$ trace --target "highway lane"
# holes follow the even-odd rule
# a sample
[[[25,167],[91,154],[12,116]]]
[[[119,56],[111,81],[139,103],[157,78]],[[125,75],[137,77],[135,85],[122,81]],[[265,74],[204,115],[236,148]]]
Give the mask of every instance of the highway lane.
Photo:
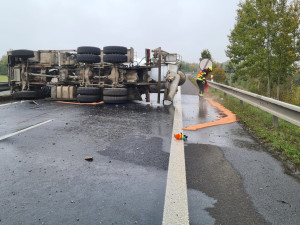
[[[167,173],[173,118],[174,107],[149,104],[130,103],[125,105],[110,105],[86,106],[68,105],[39,100],[38,105],[26,102],[0,106],[1,119],[0,126],[0,137],[37,125],[33,128],[9,137],[0,141],[0,224],[161,224],[162,220]],[[86,155],[95,158],[92,162],[85,161]]]

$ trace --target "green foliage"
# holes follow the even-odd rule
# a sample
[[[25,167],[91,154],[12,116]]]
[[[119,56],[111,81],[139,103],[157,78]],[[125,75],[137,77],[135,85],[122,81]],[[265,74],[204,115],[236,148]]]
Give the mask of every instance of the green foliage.
[[[230,45],[227,48],[226,54],[230,59],[236,70],[235,80],[239,79],[243,80],[254,81],[253,85],[258,92],[268,96],[275,96],[280,100],[280,87],[288,82],[288,78],[293,76],[298,69],[296,62],[300,60],[299,23],[299,0],[293,1],[289,6],[286,0],[246,0],[239,3],[239,8],[237,11],[237,20],[234,28],[229,36]],[[272,89],[276,88],[276,92],[272,93]]]
[[[8,75],[8,58],[7,56],[3,56],[0,61],[0,74],[3,75]]]
[[[224,69],[220,68],[221,67],[217,67],[213,69],[214,81],[220,83],[224,83],[226,79],[225,73]]]
[[[203,59],[210,59],[211,60],[212,59],[210,51],[208,49],[204,49],[201,53],[201,58],[198,60],[201,61]]]

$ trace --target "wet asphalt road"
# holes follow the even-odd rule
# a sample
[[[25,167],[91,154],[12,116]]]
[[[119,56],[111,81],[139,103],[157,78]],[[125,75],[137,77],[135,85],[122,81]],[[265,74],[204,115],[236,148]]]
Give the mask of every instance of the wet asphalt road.
[[[230,124],[207,128],[196,131],[185,131],[189,141],[185,143],[185,153],[190,222],[190,224],[271,224],[285,225],[290,224],[300,224],[300,184],[298,179],[286,174],[285,170],[279,162],[267,153],[265,149],[238,123]],[[191,125],[208,122],[217,119],[218,114],[217,110],[211,107],[204,99],[197,96],[198,90],[190,83],[186,83],[182,89],[183,127]]]
[[[35,124],[52,119],[53,121],[4,140],[0,141],[0,224],[161,224],[162,219],[170,143],[170,135],[172,127],[174,108],[132,103],[125,105],[112,105],[82,106],[59,104],[54,102],[38,101],[39,105],[24,102],[0,107],[1,115],[0,137],[7,134],[23,129]],[[92,156],[95,161],[89,162],[84,160],[85,156]]]
[[[156,105],[156,95],[152,95],[152,104],[131,103],[124,105],[111,105],[83,106],[60,104],[42,100],[37,101],[39,105],[26,102],[0,106],[0,137],[49,120],[53,121],[0,141],[0,224],[152,224],[161,224],[162,220],[174,110],[173,106]],[[184,131],[189,136],[185,146],[185,156],[190,224],[300,224],[300,181],[285,173],[281,163],[268,154],[239,123],[235,123],[193,131]],[[203,99],[199,100],[196,89],[188,80],[182,88],[183,127],[215,120],[219,113]],[[85,156],[91,156],[95,159],[91,163],[84,160]]]

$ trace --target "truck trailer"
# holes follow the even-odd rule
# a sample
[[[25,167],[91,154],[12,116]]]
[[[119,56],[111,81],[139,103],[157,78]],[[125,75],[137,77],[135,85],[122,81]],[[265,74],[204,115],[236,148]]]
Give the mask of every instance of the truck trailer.
[[[86,103],[103,101],[106,103],[124,103],[133,100],[142,100],[142,94],[148,102],[150,93],[158,93],[157,100],[160,104],[160,93],[164,92],[164,100],[173,101],[178,86],[182,85],[185,81],[186,77],[184,73],[180,71],[181,56],[176,53],[169,53],[158,48],[153,50],[145,49],[145,56],[142,61],[144,63],[134,61],[134,49],[121,46],[107,46],[102,49],[90,46],[82,46],[74,50],[40,50],[36,51],[21,49],[8,51],[8,70],[9,84],[12,97],[18,99],[27,99],[44,98],[53,100],[76,101]]]

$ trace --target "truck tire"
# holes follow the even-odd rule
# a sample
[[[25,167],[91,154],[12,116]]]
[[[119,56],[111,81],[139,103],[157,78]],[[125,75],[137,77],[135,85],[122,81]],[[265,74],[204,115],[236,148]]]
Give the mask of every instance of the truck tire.
[[[19,49],[21,50],[13,50],[11,53],[13,57],[28,58],[30,58],[34,57],[34,52],[31,50]]]
[[[103,96],[103,99],[104,103],[111,104],[125,103],[128,102],[128,97],[126,96]]]
[[[97,87],[78,87],[77,90],[77,94],[84,95],[101,95],[101,89]]]
[[[20,92],[16,92],[12,93],[12,97],[15,99],[29,99],[36,98],[38,95],[39,94],[35,91],[18,91]]]
[[[101,96],[99,95],[77,95],[77,101],[83,103],[88,103],[97,102],[101,101]]]
[[[103,48],[103,53],[106,54],[120,54],[124,55],[127,54],[127,49],[126,47],[118,46],[107,46]]]
[[[89,63],[99,63],[101,60],[99,55],[84,54],[80,54],[78,55],[77,56],[77,60],[78,62]]]
[[[77,50],[77,54],[89,54],[96,55],[100,55],[101,51],[101,49],[97,47],[85,46],[80,46],[82,47],[78,47]]]
[[[103,96],[127,96],[128,91],[127,88],[104,88],[103,91]]]
[[[41,89],[40,94],[42,98],[51,97],[51,88],[47,86],[43,86],[45,87],[41,87]]]
[[[123,63],[127,62],[127,57],[126,55],[116,54],[108,54],[103,56],[103,61],[109,63]]]

